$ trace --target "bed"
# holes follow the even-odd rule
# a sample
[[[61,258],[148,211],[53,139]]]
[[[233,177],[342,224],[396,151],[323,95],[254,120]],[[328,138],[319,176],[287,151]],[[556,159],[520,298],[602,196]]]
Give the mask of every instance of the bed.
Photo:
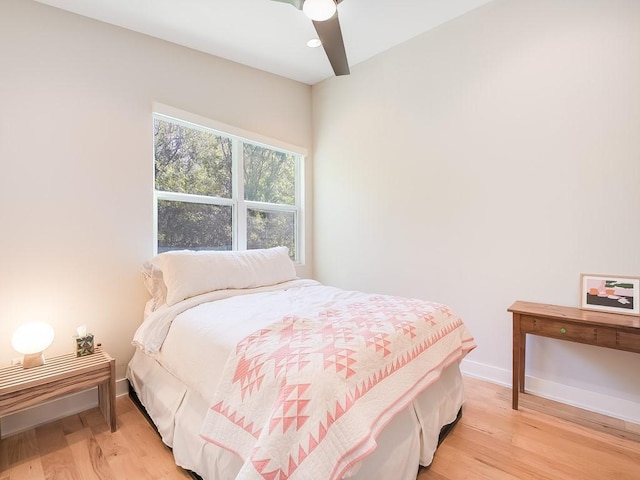
[[[286,247],[238,252],[166,252],[155,257],[144,267],[145,282],[151,294],[143,321],[132,340],[137,349],[126,370],[130,385],[166,444],[172,448],[176,463],[206,480],[245,479],[348,479],[415,480],[420,465],[430,465],[443,427],[455,421],[463,404],[463,386],[458,363],[475,345],[464,324],[447,306],[415,299],[353,292],[326,286],[312,280],[297,278]]]

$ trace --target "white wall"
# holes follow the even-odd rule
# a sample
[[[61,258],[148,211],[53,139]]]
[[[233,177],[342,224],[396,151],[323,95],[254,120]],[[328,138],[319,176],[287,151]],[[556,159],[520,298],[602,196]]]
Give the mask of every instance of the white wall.
[[[353,68],[351,77],[332,78],[313,87],[315,230],[314,242],[316,278],[346,288],[414,296],[448,303],[465,319],[479,344],[464,366],[468,371],[502,382],[510,382],[511,356],[511,317],[506,310],[515,299],[578,306],[578,285],[581,272],[640,276],[640,2],[633,0],[497,0]],[[539,392],[640,423],[640,355],[534,337],[529,341],[528,362],[529,386]]]
[[[152,102],[158,102],[311,150],[311,92],[309,86],[26,0],[2,0],[0,6],[0,366],[7,366],[16,354],[9,345],[12,333],[21,323],[38,318],[52,323],[57,336],[47,356],[72,351],[75,326],[85,323],[117,361],[119,378],[133,351],[130,340],[141,319],[147,295],[141,280],[140,265],[153,254],[153,220]],[[311,275],[309,265],[299,273]]]

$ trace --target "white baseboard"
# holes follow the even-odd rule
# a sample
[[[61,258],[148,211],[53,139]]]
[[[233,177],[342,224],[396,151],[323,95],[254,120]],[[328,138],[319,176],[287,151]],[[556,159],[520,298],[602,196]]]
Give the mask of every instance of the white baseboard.
[[[1,418],[0,422],[2,438],[14,434],[22,432],[46,423],[78,413],[98,406],[98,394],[97,387],[91,389],[49,401],[30,408]],[[116,396],[124,395],[128,393],[128,381],[124,378],[116,381]]]
[[[632,401],[570,386],[557,383],[531,376],[526,376],[526,391],[541,397],[568,404],[573,406],[640,425],[640,404]],[[511,388],[512,382],[511,370],[507,370],[482,364],[464,359],[461,364],[461,370],[463,374],[505,386]]]

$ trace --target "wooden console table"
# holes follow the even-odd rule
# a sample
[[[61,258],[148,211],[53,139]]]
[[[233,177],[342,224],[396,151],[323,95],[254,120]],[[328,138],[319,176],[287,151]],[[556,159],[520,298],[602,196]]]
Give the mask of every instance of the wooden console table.
[[[525,392],[525,362],[526,334],[530,334],[627,351],[640,353],[640,317],[627,315],[591,311],[575,308],[528,302],[517,301],[507,310],[513,314],[513,361],[512,408],[518,410],[518,395]]]
[[[45,364],[41,366],[25,369],[20,365],[8,367],[0,369],[0,417],[28,408],[54,398],[98,386],[99,406],[112,432],[116,431],[115,396],[115,360],[99,347],[94,354],[78,357],[73,353],[47,359]]]

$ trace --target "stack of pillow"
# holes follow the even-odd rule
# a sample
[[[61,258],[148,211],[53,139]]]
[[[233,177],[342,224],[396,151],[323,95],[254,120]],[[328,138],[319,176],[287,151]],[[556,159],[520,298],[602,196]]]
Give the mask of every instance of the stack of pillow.
[[[194,251],[186,250],[165,252],[156,256],[143,265],[144,282],[151,295],[150,310],[155,311],[165,303],[170,306],[188,298],[212,291],[227,289],[245,289],[277,284],[297,278],[294,265],[289,256],[287,247],[273,247],[275,248],[240,251]]]

